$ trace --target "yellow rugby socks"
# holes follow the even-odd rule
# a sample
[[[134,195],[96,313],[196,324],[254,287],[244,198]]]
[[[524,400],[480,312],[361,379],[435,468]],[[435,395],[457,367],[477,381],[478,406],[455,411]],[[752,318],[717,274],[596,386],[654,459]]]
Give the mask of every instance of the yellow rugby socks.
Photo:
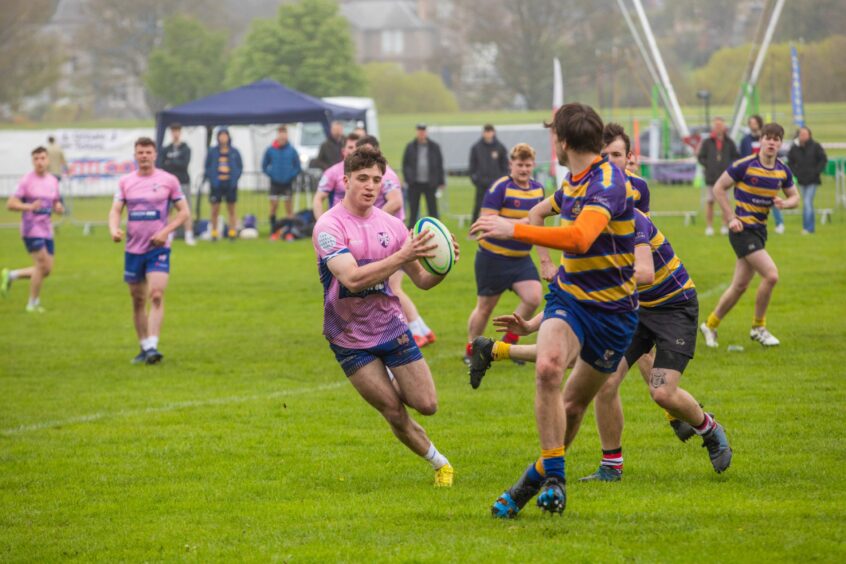
[[[766,325],[766,316],[759,318],[757,317],[753,317],[753,322],[752,327],[754,328],[761,327],[765,327]]]
[[[492,359],[495,361],[505,360],[510,359],[510,353],[511,343],[507,343],[503,341],[495,341],[493,345],[492,352]]]
[[[722,320],[713,312],[709,314],[709,315],[706,321],[706,326],[712,330],[716,330]]]

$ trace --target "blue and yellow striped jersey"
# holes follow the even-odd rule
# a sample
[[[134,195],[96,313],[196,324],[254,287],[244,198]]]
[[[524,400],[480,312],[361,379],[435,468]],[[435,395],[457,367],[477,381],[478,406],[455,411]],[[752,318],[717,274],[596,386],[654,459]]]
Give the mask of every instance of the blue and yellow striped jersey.
[[[778,194],[779,190],[790,188],[794,185],[792,172],[781,160],[777,159],[773,168],[766,168],[761,162],[758,154],[754,154],[736,161],[726,171],[735,182],[734,194],[736,203],[735,212],[736,216],[744,225],[744,229],[761,229],[766,227],[768,215],[774,199]]]
[[[559,270],[553,283],[584,305],[612,312],[625,312],[637,310],[638,302],[634,273],[634,195],[630,184],[623,173],[605,159],[598,158],[588,169],[577,175],[568,174],[561,187],[552,198],[552,209],[560,214],[562,226],[572,225],[583,210],[597,211],[609,217],[610,222],[584,255],[563,252]]]
[[[528,188],[519,187],[510,176],[505,176],[494,182],[485,194],[482,204],[481,209],[494,212],[506,218],[521,219],[527,217],[529,210],[544,199],[543,185],[531,178]],[[529,256],[532,247],[531,244],[511,240],[483,239],[479,241],[479,250],[496,256],[513,258]]]
[[[634,207],[648,216],[650,212],[650,193],[646,180],[637,175],[634,174],[627,171],[625,174],[627,179],[630,183],[634,193]]]
[[[635,246],[642,245],[648,245],[651,250],[655,274],[654,280],[651,284],[638,286],[640,306],[647,309],[681,302],[691,299],[695,294],[694,284],[680,259],[675,253],[669,241],[655,225],[652,220],[639,210],[635,210]]]

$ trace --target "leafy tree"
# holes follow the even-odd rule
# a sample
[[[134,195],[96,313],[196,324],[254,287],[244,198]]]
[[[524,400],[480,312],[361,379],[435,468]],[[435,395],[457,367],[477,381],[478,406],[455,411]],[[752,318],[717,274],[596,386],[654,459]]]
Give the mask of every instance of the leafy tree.
[[[177,105],[220,91],[224,79],[226,60],[225,47],[227,39],[224,33],[212,31],[196,20],[186,16],[173,16],[165,20],[163,42],[151,52],[148,62],[145,83],[154,95],[171,105]]]
[[[243,44],[236,49],[229,63],[226,75],[226,85],[233,87],[249,83],[263,78],[272,78],[290,87],[315,96],[353,95],[362,93],[364,82],[361,68],[354,60],[354,46],[350,35],[347,21],[340,15],[337,4],[331,0],[302,0],[296,3],[281,5],[275,20],[254,20]]]
[[[13,112],[17,111],[23,98],[40,93],[46,88],[53,86],[59,78],[59,69],[62,59],[57,39],[53,36],[43,32],[39,29],[54,13],[56,6],[56,0],[4,0],[0,15],[0,74],[0,105],[7,105]]]
[[[407,73],[396,63],[368,63],[364,68],[369,88],[369,94],[375,100],[380,112],[388,113],[435,112],[451,112],[459,110],[454,94],[446,88],[440,77],[430,72],[420,71],[413,73]]]

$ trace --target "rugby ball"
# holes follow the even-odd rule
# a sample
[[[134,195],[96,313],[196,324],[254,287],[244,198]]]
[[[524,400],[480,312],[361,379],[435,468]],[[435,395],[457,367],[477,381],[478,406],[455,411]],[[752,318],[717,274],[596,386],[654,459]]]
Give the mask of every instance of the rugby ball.
[[[455,261],[454,246],[453,248],[452,237],[446,226],[437,219],[430,217],[423,217],[416,222],[412,233],[416,236],[425,231],[432,231],[435,235],[429,240],[437,246],[433,251],[434,257],[424,257],[419,259],[420,263],[426,271],[436,275],[446,275],[451,269]]]
[[[259,233],[256,228],[247,227],[240,231],[239,235],[241,239],[258,239]]]

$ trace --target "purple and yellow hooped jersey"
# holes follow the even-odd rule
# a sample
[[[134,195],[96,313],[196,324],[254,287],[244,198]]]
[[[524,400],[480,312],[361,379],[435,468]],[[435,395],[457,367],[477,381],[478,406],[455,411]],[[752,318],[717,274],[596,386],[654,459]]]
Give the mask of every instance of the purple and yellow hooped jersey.
[[[637,175],[634,174],[627,171],[625,174],[628,181],[630,182],[633,193],[634,207],[648,216],[650,212],[650,193],[646,180]]]
[[[760,155],[754,154],[736,161],[726,171],[735,182],[734,196],[736,201],[735,212],[736,217],[744,224],[744,229],[760,229],[766,227],[768,215],[774,199],[780,190],[794,187],[792,171],[780,160],[776,158],[775,165],[771,168],[767,168],[760,162]]]
[[[553,283],[559,289],[585,305],[611,312],[629,312],[638,309],[638,301],[634,272],[634,247],[635,231],[633,191],[623,172],[605,159],[597,159],[588,169],[577,175],[568,174],[561,187],[551,198],[553,210],[560,213],[562,227],[572,225],[580,213],[586,210],[596,211],[609,217],[608,224],[585,254],[563,253],[559,270]]]
[[[510,176],[505,176],[494,182],[486,192],[480,209],[494,212],[503,217],[513,219],[522,219],[527,217],[530,209],[537,204],[544,200],[544,193],[543,186],[534,179],[530,179],[528,188],[523,188],[516,184]],[[512,240],[488,239],[481,239],[479,243],[479,250],[496,256],[514,258],[524,257],[530,254],[533,245]]]
[[[680,259],[675,253],[669,241],[655,225],[649,217],[639,210],[635,210],[635,246],[646,245],[651,249],[655,275],[652,284],[638,286],[640,306],[647,309],[682,302],[692,298],[695,294],[694,284]]]

